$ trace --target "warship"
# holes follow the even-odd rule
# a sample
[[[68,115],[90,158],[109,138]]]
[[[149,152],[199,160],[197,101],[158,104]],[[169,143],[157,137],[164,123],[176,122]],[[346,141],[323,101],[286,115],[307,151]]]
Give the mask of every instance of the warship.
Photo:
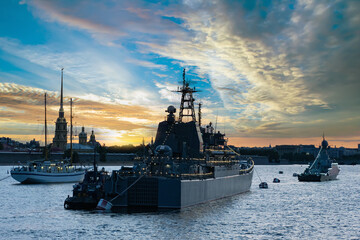
[[[238,153],[228,146],[224,134],[215,130],[211,123],[205,127],[201,127],[201,104],[199,104],[198,121],[196,119],[193,93],[198,92],[193,88],[189,86],[189,82],[185,80],[185,70],[184,68],[182,86],[175,91],[181,94],[180,112],[177,120],[175,116],[176,110],[175,106],[170,106],[164,111],[168,113],[165,120],[159,123],[154,144],[148,145],[143,155],[136,158],[133,167],[123,167],[119,170],[113,170],[111,177],[104,184],[104,198],[100,200],[97,209],[109,209],[113,211],[123,208],[139,207],[144,208],[148,207],[162,209],[178,209],[250,191],[254,167],[254,162],[250,159],[242,162]]]
[[[95,189],[96,197],[90,196],[88,188],[83,186],[87,184],[85,181],[74,186],[73,195],[65,200],[64,207],[68,209],[84,209],[87,202],[92,201],[91,208],[97,199],[102,196],[97,205],[96,209],[116,211],[126,208],[178,209],[250,191],[255,163],[250,159],[240,162],[240,155],[226,144],[225,134],[216,131],[211,123],[205,127],[201,127],[201,103],[199,104],[198,121],[196,120],[193,93],[197,92],[195,88],[191,88],[185,78],[185,70],[184,68],[182,85],[176,92],[181,93],[181,102],[178,120],[175,115],[177,109],[173,106],[169,106],[165,112],[167,112],[166,120],[159,123],[155,141],[144,147],[143,153],[135,158],[133,166],[123,166],[118,170],[113,170],[110,177],[103,178],[103,182]]]
[[[340,171],[338,164],[334,162],[330,159],[327,151],[329,148],[328,142],[325,139],[324,134],[323,136],[323,140],[318,154],[315,160],[305,170],[304,172],[298,175],[298,180],[302,182],[320,182],[324,181],[335,180]]]

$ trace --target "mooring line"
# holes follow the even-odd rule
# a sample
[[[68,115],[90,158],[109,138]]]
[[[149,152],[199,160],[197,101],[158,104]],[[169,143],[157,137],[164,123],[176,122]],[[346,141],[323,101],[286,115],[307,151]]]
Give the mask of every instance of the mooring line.
[[[2,181],[10,177],[10,175],[5,177],[1,179],[0,180],[1,181]]]

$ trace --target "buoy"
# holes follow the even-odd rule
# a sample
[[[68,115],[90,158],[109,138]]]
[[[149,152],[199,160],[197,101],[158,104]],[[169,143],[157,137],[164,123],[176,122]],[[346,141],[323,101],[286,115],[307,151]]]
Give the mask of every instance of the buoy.
[[[111,202],[108,201],[104,199],[100,199],[98,204],[96,208],[98,210],[111,210],[112,206]]]
[[[280,183],[280,180],[278,178],[274,178],[273,183]]]
[[[266,182],[262,182],[259,184],[259,188],[267,189],[268,188],[268,184]]]

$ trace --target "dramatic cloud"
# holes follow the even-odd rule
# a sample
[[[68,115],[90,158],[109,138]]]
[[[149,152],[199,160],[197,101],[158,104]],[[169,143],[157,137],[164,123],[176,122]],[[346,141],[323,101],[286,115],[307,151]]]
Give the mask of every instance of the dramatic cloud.
[[[154,3],[142,1],[125,2],[107,1],[52,1],[28,0],[26,5],[33,16],[54,36],[47,43],[27,44],[4,33],[0,39],[1,59],[31,74],[31,81],[26,79],[30,74],[20,77],[12,72],[0,72],[1,82],[12,82],[57,92],[59,78],[56,74],[61,65],[65,65],[67,79],[71,81],[71,87],[65,83],[68,96],[79,96],[79,107],[87,121],[91,120],[100,125],[104,118],[110,119],[107,128],[112,129],[120,136],[132,137],[121,131],[137,131],[136,136],[148,127],[156,125],[157,117],[152,117],[147,112],[162,114],[166,105],[178,103],[178,95],[172,92],[181,78],[181,67],[189,69],[189,76],[203,92],[198,93],[196,98],[204,103],[204,121],[214,121],[218,115],[219,125],[226,125],[230,136],[236,139],[246,138],[267,139],[315,139],[325,131],[327,135],[354,143],[359,135],[360,85],[360,34],[359,1],[333,1],[329,2],[304,0],[292,1],[191,1]],[[23,119],[21,106],[18,110],[15,106],[24,104],[21,99],[12,94],[3,98],[0,109],[8,119]],[[133,115],[138,111],[148,116]],[[120,111],[122,116],[112,116]],[[125,127],[116,126],[120,121]],[[113,136],[107,131],[106,136]]]
[[[121,37],[126,36],[130,38],[145,37],[151,40],[155,39],[159,40],[163,37],[167,38],[168,35],[173,36],[183,36],[181,27],[169,18],[165,18],[161,13],[162,5],[154,3],[142,3],[138,1],[133,2],[123,2],[109,1],[105,3],[93,1],[59,2],[51,2],[43,0],[28,1],[35,14],[47,21],[55,21],[77,29],[88,31],[96,40],[105,45],[112,46],[121,46]]]
[[[186,10],[187,14],[180,15],[186,20],[184,24],[194,35],[191,41],[180,39],[171,39],[166,46],[155,43],[142,43],[151,51],[167,57],[182,60],[187,64],[196,66],[199,73],[209,75],[213,88],[218,91],[227,109],[237,109],[239,114],[233,125],[243,136],[302,137],[310,137],[325,130],[335,136],[350,136],[359,132],[356,113],[359,108],[358,90],[360,86],[359,75],[359,54],[360,38],[358,29],[359,21],[355,9],[360,9],[358,2],[336,2],[325,6],[321,3],[304,1],[304,2],[264,4],[257,2],[216,2],[198,1],[189,3]],[[323,120],[320,124],[316,124],[317,120]],[[303,124],[294,123],[302,120]],[[344,127],[343,121],[349,122]]]

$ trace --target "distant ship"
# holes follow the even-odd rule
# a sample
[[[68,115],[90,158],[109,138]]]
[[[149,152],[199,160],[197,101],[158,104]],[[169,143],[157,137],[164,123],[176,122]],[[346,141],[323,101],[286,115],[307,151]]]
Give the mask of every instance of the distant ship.
[[[189,86],[189,83],[185,81],[185,69],[183,75],[183,86],[176,91],[182,94],[180,107],[179,118],[175,118],[176,107],[170,106],[165,110],[168,114],[166,120],[159,123],[155,141],[144,150],[143,154],[135,159],[135,164],[129,168],[124,166],[119,170],[114,170],[111,176],[105,180],[104,184],[99,185],[98,192],[104,196],[98,203],[97,209],[109,209],[113,211],[123,208],[141,207],[178,209],[238,194],[249,191],[251,186],[254,168],[254,162],[250,159],[246,161],[240,161],[239,154],[227,146],[227,141],[224,134],[215,131],[211,123],[205,127],[201,127],[201,104],[199,104],[199,118],[196,122],[193,93],[197,91]],[[86,202],[95,199],[88,190],[81,191],[77,189],[84,189],[80,183],[74,186],[73,196],[65,199],[64,208],[73,209],[84,207]],[[79,196],[88,195],[88,199],[81,200]],[[191,119],[187,122],[184,121],[186,117]],[[84,206],[78,203],[83,200]]]
[[[324,136],[323,135],[323,140],[321,146],[321,147],[317,156],[313,163],[308,167],[305,169],[304,173],[302,173],[298,175],[298,179],[299,181],[310,182],[320,182],[324,181],[335,180],[340,171],[340,170],[337,163],[335,163],[330,159],[327,151],[329,147],[327,141],[326,141]]]
[[[71,102],[71,145],[71,156],[70,160],[56,161],[49,161],[47,151],[47,131],[46,108],[46,92],[45,94],[45,145],[44,149],[45,153],[45,159],[42,160],[30,161],[25,165],[17,167],[12,168],[10,172],[12,177],[17,181],[21,183],[27,184],[42,183],[56,183],[77,182],[81,181],[84,177],[85,169],[77,167],[72,164],[72,99]],[[62,108],[62,97],[63,95],[61,90],[61,110]]]

